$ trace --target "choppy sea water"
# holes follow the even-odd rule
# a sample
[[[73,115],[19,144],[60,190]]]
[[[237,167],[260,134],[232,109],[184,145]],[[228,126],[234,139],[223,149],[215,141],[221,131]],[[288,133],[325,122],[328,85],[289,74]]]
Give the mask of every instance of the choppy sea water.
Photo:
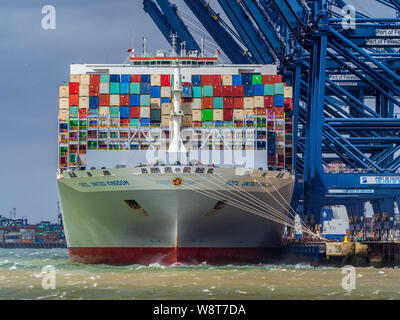
[[[355,284],[356,288],[349,293],[342,288],[342,280],[345,275],[341,273],[341,268],[329,267],[314,268],[305,264],[289,265],[251,265],[237,266],[233,265],[221,266],[213,266],[204,263],[196,266],[183,265],[165,266],[156,264],[149,266],[134,265],[126,266],[86,265],[69,262],[67,249],[0,249],[0,299],[297,299],[400,299],[400,268],[356,268]],[[42,282],[49,283],[43,280],[42,268],[49,265],[55,267],[55,289],[42,287]]]

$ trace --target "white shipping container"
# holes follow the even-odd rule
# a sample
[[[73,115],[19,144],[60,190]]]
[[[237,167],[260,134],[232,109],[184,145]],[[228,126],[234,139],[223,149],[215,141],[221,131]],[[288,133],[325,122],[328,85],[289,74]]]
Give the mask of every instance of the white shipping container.
[[[82,75],[78,74],[70,74],[70,82],[78,82],[79,84],[80,80],[80,76]]]
[[[99,88],[99,94],[109,94],[109,83],[107,82],[105,83],[100,83]]]
[[[192,115],[192,104],[190,103],[183,103],[182,106],[182,110],[185,116],[186,115]]]
[[[171,87],[167,86],[162,86],[161,89],[161,97],[164,98],[164,97],[166,98],[170,98],[171,96]]]
[[[59,89],[59,97],[62,98],[68,98],[69,96],[69,86],[60,86]]]
[[[225,86],[232,85],[232,75],[222,75],[222,85]]]
[[[264,108],[264,96],[255,96],[254,99],[254,108]]]
[[[104,107],[99,107],[99,115],[102,117],[108,117],[109,113],[109,107],[106,107],[102,106]]]
[[[223,121],[223,110],[221,109],[214,109],[213,112],[213,120],[216,121]]]
[[[89,85],[90,83],[90,75],[83,74],[81,75],[80,76],[80,84],[83,85]]]
[[[140,107],[140,118],[150,118],[150,107],[142,107],[144,106]]]
[[[151,75],[151,86],[160,86],[161,84],[161,76],[159,75],[153,75],[155,74]]]
[[[89,107],[89,97],[79,97],[79,107],[82,108],[88,109]]]
[[[164,127],[168,127],[170,126],[171,116],[167,115],[162,115],[161,118],[161,126]]]
[[[59,119],[65,121],[67,121],[69,117],[69,110],[67,109],[60,109],[59,112]]]
[[[173,107],[171,103],[163,103],[161,107],[161,113],[164,115],[170,115],[173,109]]]
[[[192,125],[192,116],[191,114],[189,115],[184,115],[183,118],[183,124],[186,125]]]
[[[59,101],[59,109],[69,109],[69,98],[60,98]]]
[[[194,98],[192,101],[192,110],[201,110],[202,108],[202,102],[201,98]],[[192,120],[195,121],[199,121],[197,120]]]
[[[255,116],[255,114],[254,109],[245,109],[245,114],[246,118],[251,118]]]
[[[254,107],[254,101],[253,97],[245,97],[244,100],[244,108],[247,109],[253,109]]]
[[[152,109],[160,109],[161,107],[161,101],[160,103],[161,99],[159,98],[151,98],[150,103],[151,110]]]
[[[119,106],[120,104],[120,95],[119,95],[114,94],[110,95],[110,106]]]
[[[244,118],[244,110],[242,109],[234,109],[233,114],[234,119],[237,120],[243,120]]]
[[[293,87],[284,87],[284,98],[293,98]]]
[[[202,121],[202,115],[201,110],[192,110],[192,121]]]
[[[80,84],[79,89],[79,96],[82,97],[89,97],[89,85],[84,84]]]

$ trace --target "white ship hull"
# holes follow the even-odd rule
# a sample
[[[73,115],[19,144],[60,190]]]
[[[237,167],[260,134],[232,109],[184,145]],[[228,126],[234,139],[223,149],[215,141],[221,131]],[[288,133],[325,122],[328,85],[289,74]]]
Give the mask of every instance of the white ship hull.
[[[88,176],[87,171],[75,171],[76,177],[70,177],[67,172],[58,181],[66,238],[71,260],[87,263],[128,264],[173,263],[177,262],[198,263],[205,261],[209,263],[226,263],[259,262],[271,257],[280,244],[284,226],[234,205],[234,201],[245,202],[243,197],[255,197],[285,215],[292,196],[294,180],[289,173],[267,171],[265,177],[259,177],[264,171],[250,171],[252,175],[243,175],[243,170],[214,168],[213,174],[202,173],[195,173],[196,166],[191,168],[191,173],[176,173],[177,167],[172,167],[173,173],[163,173],[164,168],[160,167],[161,173],[142,173],[141,168],[127,169],[106,169],[112,174],[105,176],[103,170],[89,171],[93,176]],[[256,210],[261,210],[255,198],[246,203]],[[218,201],[226,201],[222,208],[214,209]],[[178,167],[182,172],[184,167]]]

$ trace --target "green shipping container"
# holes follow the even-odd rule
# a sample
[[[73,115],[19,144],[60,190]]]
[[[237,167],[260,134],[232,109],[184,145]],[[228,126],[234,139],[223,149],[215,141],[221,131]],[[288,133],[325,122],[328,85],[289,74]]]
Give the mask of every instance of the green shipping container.
[[[193,86],[192,89],[192,94],[193,98],[201,98],[202,96],[202,88],[199,86]]]
[[[118,82],[111,82],[110,85],[110,94],[120,94],[120,83]]]
[[[204,87],[203,85],[203,96],[206,97],[212,97],[213,95],[213,86],[209,85],[205,85]]]
[[[156,121],[160,122],[161,120],[161,110],[159,109],[152,109],[151,111],[150,120],[152,121]]]
[[[274,86],[274,94],[277,95],[283,95],[284,93],[284,84],[282,83],[275,83]]]
[[[257,118],[257,127],[266,127],[266,118]]]
[[[113,118],[118,118],[119,116],[119,107],[117,107],[113,106],[115,107],[110,107],[110,117]]]
[[[69,106],[69,116],[72,117],[78,117],[79,115],[79,107],[75,106],[71,106],[70,108]]]
[[[132,82],[134,83],[130,83],[130,94],[140,94],[140,83],[136,83]]]
[[[202,119],[203,123],[205,121],[213,121],[213,109],[203,109],[202,112]]]
[[[97,149],[97,141],[88,141],[87,146],[89,150],[93,150]]]
[[[67,154],[68,152],[68,147],[60,147],[60,152],[59,150],[60,155]]]
[[[79,125],[80,129],[86,129],[87,125],[87,120],[79,120]]]
[[[275,95],[274,94],[274,85],[272,84],[265,84],[264,87],[264,95],[269,96]]]
[[[71,120],[70,119],[69,124],[70,129],[75,128],[79,127],[78,126],[78,120]]]
[[[75,162],[76,160],[76,155],[70,155],[69,158],[69,162]]]
[[[224,127],[233,127],[233,121],[224,121]]]
[[[150,95],[141,95],[140,98],[140,106],[150,106]]]
[[[214,109],[223,109],[223,97],[214,97],[213,100],[213,105]]]
[[[81,141],[85,141],[87,138],[87,132],[85,131],[81,132],[79,132],[79,140]]]
[[[253,85],[258,84],[262,84],[262,76],[260,75],[252,75],[252,83]]]
[[[129,122],[130,127],[139,127],[140,123],[140,120],[138,119],[130,119],[130,124]]]
[[[100,82],[105,83],[106,83],[110,82],[110,76],[107,74],[102,74],[104,75],[100,75]]]

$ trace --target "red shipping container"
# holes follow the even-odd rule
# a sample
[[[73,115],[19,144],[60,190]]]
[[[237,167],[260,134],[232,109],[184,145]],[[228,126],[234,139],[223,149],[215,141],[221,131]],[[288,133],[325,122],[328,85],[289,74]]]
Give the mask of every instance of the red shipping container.
[[[191,98],[184,97],[183,99],[182,97],[182,103],[192,103],[193,99]]]
[[[262,83],[265,84],[270,84],[281,83],[282,81],[282,75],[263,75],[262,78]]]
[[[99,85],[100,81],[100,75],[97,75],[93,74],[91,75],[90,76],[90,85]]]
[[[77,82],[70,82],[69,85],[69,94],[79,94],[79,83]]]
[[[244,97],[244,87],[241,85],[236,85],[234,86],[233,87],[233,96],[236,97]]]
[[[284,117],[284,107],[274,107],[274,110],[275,118],[283,119]]]
[[[131,82],[140,83],[141,81],[141,75],[131,75]]]
[[[79,106],[79,94],[70,94],[69,97],[69,105],[72,106]]]
[[[125,94],[121,94],[120,97],[120,105],[123,106],[129,106],[130,104],[130,99],[129,95]]]
[[[140,118],[140,107],[131,107],[130,110],[130,118]]]
[[[264,107],[269,108],[275,107],[274,106],[274,96],[264,96]]]
[[[233,95],[233,86],[227,85],[229,86],[223,86],[222,90],[223,92],[223,96],[226,97],[232,97]]]
[[[284,101],[284,105],[285,109],[289,109],[292,110],[293,108],[293,99],[291,98],[285,98]]]
[[[213,107],[213,97],[203,97],[202,102],[202,109],[212,109]]]
[[[200,121],[193,121],[192,123],[193,127],[202,127],[202,122]]]
[[[243,109],[244,107],[244,100],[245,99],[236,97],[234,98],[233,99],[234,109]]]
[[[211,84],[217,86],[222,84],[222,79],[221,75],[211,75]]]
[[[121,126],[128,126],[130,121],[130,119],[128,118],[121,118],[120,121]]]
[[[233,121],[233,111],[235,110],[231,109],[224,109],[223,112],[223,117],[224,121]]]
[[[223,96],[223,92],[222,87],[221,85],[214,85],[213,88],[213,96],[217,97],[221,97]]]
[[[171,77],[168,73],[168,75],[161,75],[161,86],[170,86],[171,84]]]
[[[191,87],[192,83],[191,85],[191,82],[182,82],[181,85],[183,86],[187,86]]]
[[[225,108],[232,109],[234,108],[234,102],[233,97],[224,97],[223,102],[223,106],[224,110]]]
[[[83,108],[80,108],[79,111],[79,118],[86,118],[87,116],[87,109]]]
[[[267,111],[267,117],[269,120],[273,120],[274,118],[274,108],[268,108]]]
[[[211,76],[209,75],[202,75],[201,78],[202,86],[207,85],[212,85]]]
[[[99,86],[97,85],[90,85],[89,88],[89,96],[98,96],[99,94]]]
[[[110,106],[110,95],[108,94],[100,94],[99,97],[99,106]]]
[[[266,116],[267,113],[265,108],[256,108],[256,114],[260,116]]]

